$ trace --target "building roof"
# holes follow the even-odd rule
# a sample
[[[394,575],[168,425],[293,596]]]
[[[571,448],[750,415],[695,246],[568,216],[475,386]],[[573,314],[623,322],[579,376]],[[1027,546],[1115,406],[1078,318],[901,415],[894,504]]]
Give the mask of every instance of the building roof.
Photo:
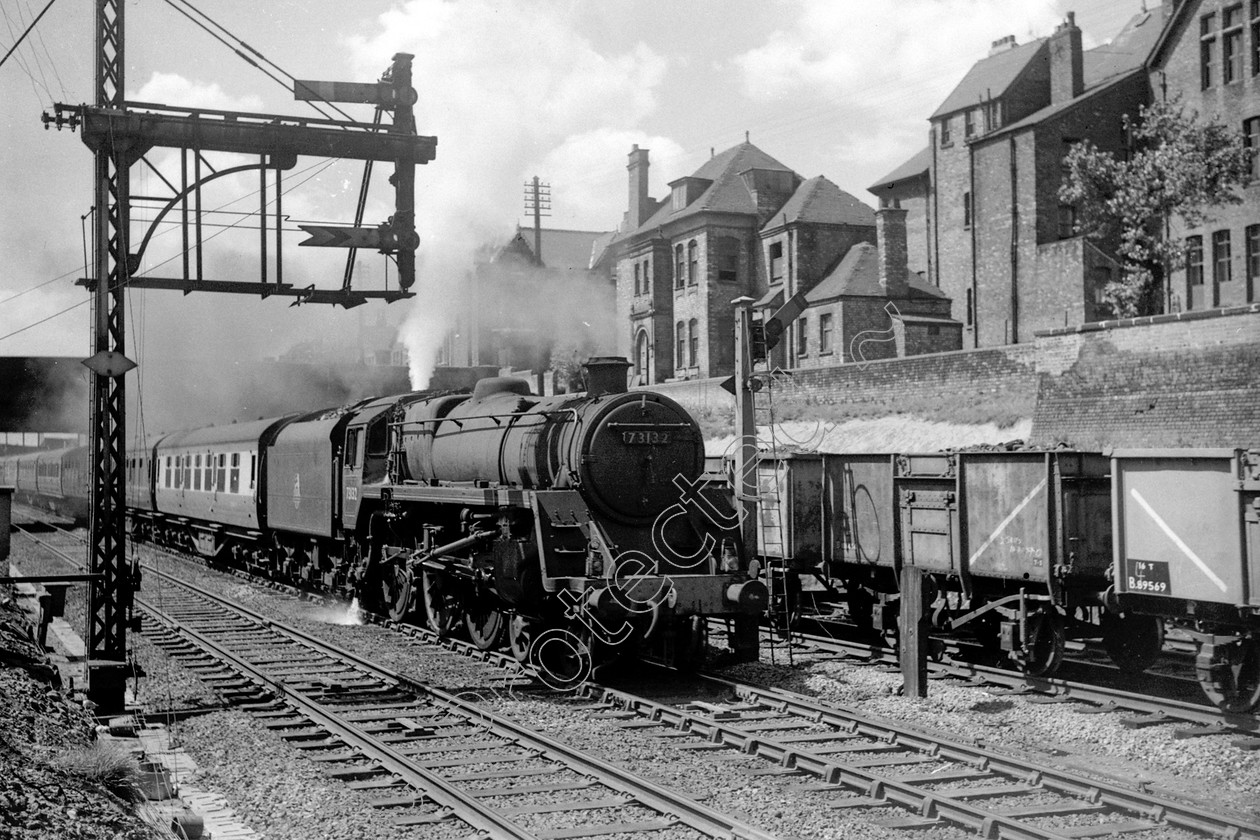
[[[890,188],[903,181],[923,176],[930,172],[932,160],[932,148],[929,144],[891,172],[869,187],[868,191],[874,192],[882,188]]]
[[[1035,61],[1048,61],[1048,52],[1044,49],[1047,39],[1042,38],[1012,47],[980,60],[974,65],[929,119],[934,119],[966,108],[973,107],[984,100],[1000,98],[1024,71]]]
[[[868,243],[859,243],[851,248],[833,270],[805,295],[809,305],[844,297],[889,297],[888,289],[880,284],[877,246]],[[907,272],[908,299],[944,299],[948,296],[936,287],[925,281],[915,272]]]
[[[823,176],[817,176],[802,183],[779,211],[764,225],[763,229],[776,227],[793,222],[846,225],[871,226],[875,225],[874,210],[854,196],[848,193]]]
[[[1200,3],[1187,0],[1175,3],[1175,8],[1163,28],[1150,54],[1150,67],[1155,68],[1161,66],[1167,54],[1167,50],[1172,49],[1179,41],[1187,25],[1197,13]]]
[[[1164,10],[1162,6],[1151,11],[1141,12],[1129,19],[1111,42],[1084,52],[1084,89],[1080,95],[1069,100],[1047,106],[1018,121],[976,137],[973,142],[980,142],[1037,124],[1087,101],[1092,97],[1140,74],[1145,74],[1145,62],[1159,38],[1164,18]]]
[[[1159,41],[1165,19],[1166,8],[1158,3],[1153,10],[1140,12],[1129,19],[1118,34],[1109,42],[1084,52],[1084,84],[1086,89],[1118,75],[1125,74],[1142,68]]]
[[[573,271],[586,271],[591,267],[596,243],[611,235],[603,232],[542,229],[541,234],[542,265],[553,269]],[[523,253],[535,259],[533,229],[518,228],[515,237],[495,253],[494,261],[498,261],[506,253]]]
[[[675,211],[667,199],[646,222],[631,233],[653,229],[668,223],[704,212],[723,212],[756,215],[758,207],[741,174],[751,169],[777,170],[792,173],[790,169],[749,142],[745,142],[712,157],[689,177],[713,182],[685,208]]]

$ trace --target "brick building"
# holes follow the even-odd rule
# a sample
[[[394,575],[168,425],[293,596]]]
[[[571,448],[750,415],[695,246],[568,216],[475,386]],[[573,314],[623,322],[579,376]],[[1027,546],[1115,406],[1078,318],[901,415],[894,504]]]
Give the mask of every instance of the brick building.
[[[876,242],[876,219],[872,209],[822,176],[805,179],[747,141],[714,156],[691,175],[670,182],[671,195],[661,202],[650,198],[648,188],[649,154],[636,146],[629,154],[629,203],[624,225],[611,245],[616,276],[617,351],[632,359],[632,382],[649,385],[671,379],[700,378],[730,373],[734,366],[734,298],[753,297],[761,310],[771,310],[799,291],[810,291],[831,275],[854,246]],[[812,322],[807,311],[804,322],[793,326],[776,352],[778,365],[796,366],[800,349],[823,340],[821,315]],[[871,321],[833,315],[828,344],[843,345],[851,325]],[[904,223],[900,257],[904,274]]]
[[[484,247],[476,258],[467,286],[468,302],[439,353],[438,364],[456,366],[493,365],[512,368],[542,370],[550,366],[552,350],[563,343],[594,355],[609,352],[614,290],[610,265],[598,261],[612,233],[542,229],[536,238],[535,231],[519,229],[507,243]]]
[[[1135,15],[1111,42],[1091,50],[1082,49],[1082,34],[1071,13],[1052,35],[1020,45],[1011,35],[994,42],[990,55],[976,63],[930,118],[929,146],[869,189],[878,196],[899,198],[911,214],[909,226],[924,249],[918,259],[932,283],[960,304],[964,347],[992,346],[1031,340],[1034,331],[1095,320],[1107,315],[1099,306],[1099,289],[1119,266],[1104,242],[1101,246],[1073,233],[1075,211],[1058,200],[1063,158],[1073,143],[1087,139],[1103,150],[1122,152],[1128,147],[1120,116],[1136,113],[1150,98],[1144,63],[1159,37],[1166,11],[1161,7]]]
[[[1150,59],[1150,84],[1156,98],[1179,99],[1187,111],[1197,111],[1202,119],[1216,119],[1243,133],[1251,149],[1260,148],[1260,1],[1182,0],[1177,5]],[[1260,301],[1260,166],[1253,162],[1253,180],[1239,192],[1243,203],[1214,209],[1206,223],[1192,229],[1175,219],[1171,223],[1171,236],[1186,243],[1186,267],[1171,274],[1168,291],[1171,309],[1198,310]]]

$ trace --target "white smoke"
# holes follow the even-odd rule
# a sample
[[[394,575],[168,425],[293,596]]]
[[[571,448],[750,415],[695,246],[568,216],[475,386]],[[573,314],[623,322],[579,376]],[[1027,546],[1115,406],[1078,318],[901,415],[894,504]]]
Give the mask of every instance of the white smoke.
[[[650,146],[654,139],[632,130],[655,106],[655,92],[664,74],[666,61],[641,44],[620,55],[609,55],[574,29],[568,3],[505,4],[482,0],[451,3],[440,0],[413,0],[379,17],[380,34],[349,42],[361,73],[379,72],[395,52],[414,53],[413,76],[419,97],[416,107],[417,133],[438,136],[437,159],[417,171],[417,228],[421,238],[414,303],[400,335],[409,352],[413,388],[426,385],[440,346],[467,304],[466,284],[476,248],[508,242],[522,213],[522,184],[535,174],[552,183],[553,205],[563,204],[568,193],[599,194],[607,214],[597,226],[608,231],[617,226],[625,200],[608,200],[609,185],[558,183],[543,168],[550,153],[562,146],[582,146],[583,154],[605,160],[616,181],[617,194],[625,195],[625,162],[631,141]]]

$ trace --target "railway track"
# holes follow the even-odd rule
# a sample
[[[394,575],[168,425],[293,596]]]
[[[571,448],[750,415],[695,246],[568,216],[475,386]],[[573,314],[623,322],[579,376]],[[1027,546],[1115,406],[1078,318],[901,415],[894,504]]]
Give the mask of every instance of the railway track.
[[[954,824],[990,837],[1081,837],[1175,831],[1174,836],[1260,838],[1260,825],[1244,814],[1222,814],[1214,802],[1193,803],[1132,784],[1113,783],[986,747],[863,716],[855,710],[829,707],[794,693],[706,676],[692,701],[685,697],[691,689],[674,677],[656,698],[648,691],[588,685],[579,693],[595,703],[592,713],[612,718],[629,728],[672,727],[695,738],[695,747],[718,755],[757,756],[772,763],[777,773],[813,775],[810,785],[827,808],[869,809],[882,815],[891,805],[899,809],[897,817],[879,816],[877,823],[889,829]],[[485,660],[520,675],[521,667],[507,655],[489,652],[409,626],[393,625],[417,637],[440,642],[446,649]],[[282,721],[293,722],[274,709],[264,708]]]
[[[578,751],[451,694],[423,684],[295,628],[279,623],[151,566],[145,573],[162,580],[161,604],[137,597],[143,620],[141,633],[230,701],[351,787],[372,794],[371,806],[389,810],[396,824],[403,827],[462,822],[477,836],[544,840],[669,831],[671,836],[769,840],[774,836]]]
[[[948,657],[939,661],[928,661],[928,673],[931,678],[957,681],[965,684],[989,689],[992,694],[1020,694],[1034,703],[1079,703],[1081,713],[1129,712],[1123,723],[1131,728],[1170,724],[1176,726],[1175,737],[1188,738],[1222,734],[1235,736],[1232,743],[1240,749],[1260,749],[1260,721],[1256,716],[1227,713],[1212,705],[1128,690],[1119,686],[1054,677],[1035,677],[1013,670],[980,664],[961,658]],[[899,666],[896,652],[885,646],[820,636],[793,631],[790,642],[796,655],[807,654],[835,657],[857,667],[874,667],[896,670]],[[781,648],[788,643],[765,633],[763,642]],[[1197,684],[1184,680],[1188,693],[1198,695]]]

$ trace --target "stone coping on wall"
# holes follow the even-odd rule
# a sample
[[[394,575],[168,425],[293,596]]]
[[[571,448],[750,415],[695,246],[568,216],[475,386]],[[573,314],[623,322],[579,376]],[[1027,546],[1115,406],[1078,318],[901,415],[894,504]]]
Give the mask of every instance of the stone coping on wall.
[[[1036,331],[1033,335],[1037,338],[1060,336],[1103,331],[1123,328],[1210,319],[1260,313],[1260,303],[1253,303],[1248,305],[1223,308],[1185,311],[1149,316],[1093,322],[1067,327]]]

